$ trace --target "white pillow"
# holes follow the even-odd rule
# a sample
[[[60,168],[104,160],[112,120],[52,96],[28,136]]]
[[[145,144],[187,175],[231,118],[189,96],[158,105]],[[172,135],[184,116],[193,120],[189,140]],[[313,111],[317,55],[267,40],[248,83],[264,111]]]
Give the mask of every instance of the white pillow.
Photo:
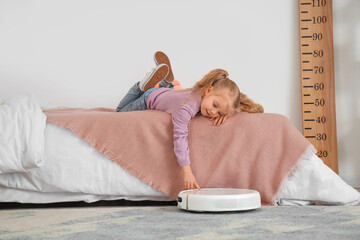
[[[46,124],[46,116],[42,111],[34,96],[30,95],[22,95],[14,98],[2,105],[0,105],[0,173],[19,172],[25,172],[30,169],[42,166],[44,159],[44,132]]]

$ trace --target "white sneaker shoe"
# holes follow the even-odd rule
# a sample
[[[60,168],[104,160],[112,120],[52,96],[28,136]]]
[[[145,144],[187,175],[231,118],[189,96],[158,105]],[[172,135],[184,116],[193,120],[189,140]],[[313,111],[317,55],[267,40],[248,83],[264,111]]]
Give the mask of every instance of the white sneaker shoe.
[[[165,64],[160,64],[155,68],[153,68],[151,72],[147,73],[143,80],[142,79],[139,83],[139,86],[140,90],[145,92],[146,91],[151,88],[155,87],[157,83],[158,83],[167,77],[167,76],[169,72],[169,67]]]

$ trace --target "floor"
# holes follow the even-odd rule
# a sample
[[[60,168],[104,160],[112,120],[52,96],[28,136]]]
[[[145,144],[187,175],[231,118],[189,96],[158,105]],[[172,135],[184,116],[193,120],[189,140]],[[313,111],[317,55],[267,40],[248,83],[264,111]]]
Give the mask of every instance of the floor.
[[[252,211],[208,213],[187,212],[174,206],[152,206],[146,207],[142,206],[126,207],[121,206],[111,207],[98,207],[27,209],[0,210],[0,239],[19,240],[39,239],[44,240],[55,240],[108,239],[153,239],[202,240],[215,239],[219,240],[232,239],[291,240],[314,239],[325,240],[360,239],[359,225],[360,221],[360,209],[353,206],[298,206],[280,207],[266,206]]]

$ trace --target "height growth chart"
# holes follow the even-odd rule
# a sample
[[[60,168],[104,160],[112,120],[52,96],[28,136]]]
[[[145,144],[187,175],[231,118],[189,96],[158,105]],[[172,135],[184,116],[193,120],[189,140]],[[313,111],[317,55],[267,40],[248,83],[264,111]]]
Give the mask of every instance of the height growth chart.
[[[323,160],[325,164],[331,168],[334,172],[338,173],[337,135],[336,130],[335,95],[334,70],[333,39],[332,6],[332,0],[299,0],[299,15],[300,49],[301,79],[302,126],[303,134],[314,146],[318,151],[317,155]]]

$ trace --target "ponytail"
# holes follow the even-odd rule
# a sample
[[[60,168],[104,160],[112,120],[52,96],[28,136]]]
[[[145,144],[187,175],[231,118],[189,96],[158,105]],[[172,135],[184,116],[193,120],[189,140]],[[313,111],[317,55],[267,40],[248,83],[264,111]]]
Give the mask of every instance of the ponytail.
[[[211,71],[207,74],[199,81],[197,82],[193,88],[202,96],[204,96],[206,89],[211,86],[214,86],[219,80],[224,79],[229,75],[227,71],[220,69],[216,69]]]
[[[259,104],[256,103],[245,95],[246,94],[241,93],[240,96],[239,106],[238,108],[242,111],[244,111],[250,113],[263,113],[264,111],[263,107]]]

